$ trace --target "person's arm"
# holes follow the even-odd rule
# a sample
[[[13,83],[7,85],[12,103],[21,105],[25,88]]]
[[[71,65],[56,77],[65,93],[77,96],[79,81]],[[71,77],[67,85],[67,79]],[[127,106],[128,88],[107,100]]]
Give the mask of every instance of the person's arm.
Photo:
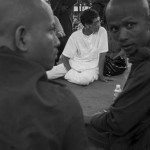
[[[150,94],[150,75],[149,77],[150,71],[148,70],[149,66],[141,66],[144,68],[140,69],[133,74],[132,75],[131,79],[129,75],[129,78],[123,91],[116,100],[116,102],[110,107],[109,111],[105,113],[102,115],[94,116],[91,120],[91,124],[96,128],[100,130],[112,132],[117,135],[123,135],[128,132],[138,124],[143,118],[148,113],[150,105],[149,106]]]
[[[103,75],[103,71],[104,67],[105,57],[106,53],[101,53],[99,59],[99,78],[100,80],[105,82],[106,80]]]
[[[72,34],[69,38],[63,51],[62,56],[62,61],[64,65],[68,72],[71,68],[71,67],[69,63],[69,59],[75,58],[74,57],[76,54],[77,49],[76,42],[75,43],[77,36],[76,38],[76,34],[72,33]]]
[[[104,68],[105,56],[108,51],[108,39],[107,32],[105,28],[101,27],[100,29],[101,33],[100,31],[100,36],[102,37],[99,45],[99,49],[100,49],[99,53],[100,57],[99,58],[99,79],[102,81],[106,82],[107,80],[104,78],[103,73]]]
[[[72,68],[71,67],[69,63],[69,59],[71,59],[67,57],[62,54],[62,61],[67,71],[68,71]]]

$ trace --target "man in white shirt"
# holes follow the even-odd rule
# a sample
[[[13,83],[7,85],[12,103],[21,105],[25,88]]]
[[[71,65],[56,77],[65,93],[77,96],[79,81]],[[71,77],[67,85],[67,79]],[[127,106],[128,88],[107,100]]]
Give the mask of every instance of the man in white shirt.
[[[72,34],[69,39],[66,45],[62,54],[62,58],[61,58],[63,63],[56,66],[51,70],[47,72],[48,78],[51,79],[55,79],[64,76],[64,78],[70,82],[82,85],[87,85],[95,80],[99,79],[103,81],[106,81],[103,75],[104,62],[105,58],[105,54],[108,50],[108,45],[107,32],[104,28],[100,26],[100,18],[98,14],[95,10],[90,9],[86,9],[83,13],[80,18],[81,22],[84,26],[83,29],[77,31]]]

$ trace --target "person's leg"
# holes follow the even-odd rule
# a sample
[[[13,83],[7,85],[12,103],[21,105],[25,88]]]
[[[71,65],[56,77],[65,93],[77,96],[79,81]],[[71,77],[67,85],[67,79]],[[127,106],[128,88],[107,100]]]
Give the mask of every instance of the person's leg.
[[[98,68],[93,68],[95,69],[86,70],[82,72],[77,72],[77,71],[72,69],[67,72],[65,76],[66,77],[64,78],[70,82],[81,85],[88,85],[95,80],[99,79],[98,78]]]
[[[68,81],[72,83],[78,84],[81,85],[88,85],[89,83],[89,79],[86,77],[81,74],[83,73],[80,73],[73,69],[69,70],[66,74],[64,78]]]
[[[92,69],[83,71],[82,74],[83,78],[87,78],[89,82],[90,83],[96,81],[94,80],[98,80],[99,71],[98,68],[94,68]]]
[[[56,79],[64,76],[67,72],[66,68],[65,70],[64,64],[60,64],[58,65],[53,67],[52,70],[50,70],[46,72],[48,79]]]

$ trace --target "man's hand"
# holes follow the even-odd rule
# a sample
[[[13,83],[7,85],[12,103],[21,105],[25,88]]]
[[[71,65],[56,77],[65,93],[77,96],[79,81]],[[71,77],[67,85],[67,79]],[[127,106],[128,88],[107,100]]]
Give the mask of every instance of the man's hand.
[[[62,54],[61,60],[62,58],[62,63],[63,63],[66,69],[66,71],[69,71],[71,68],[69,61],[70,58],[67,57]]]
[[[114,81],[115,79],[108,77],[104,77],[103,75],[99,75],[99,80],[103,82]]]
[[[99,80],[103,82],[108,82],[108,81],[104,76],[99,74]]]

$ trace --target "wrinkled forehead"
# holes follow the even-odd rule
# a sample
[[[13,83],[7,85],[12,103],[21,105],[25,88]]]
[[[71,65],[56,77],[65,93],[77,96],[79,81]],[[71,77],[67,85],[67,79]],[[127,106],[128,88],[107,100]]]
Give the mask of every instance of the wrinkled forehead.
[[[146,18],[144,17],[148,16],[149,11],[148,10],[148,3],[142,2],[142,0],[138,1],[139,0],[134,0],[129,2],[129,0],[123,1],[125,0],[123,0],[122,4],[121,2],[119,3],[113,3],[113,0],[112,1],[112,3],[109,3],[106,9],[106,16],[108,23],[109,21],[118,20],[122,20],[124,18],[129,17],[134,19],[139,18]],[[137,3],[134,2],[137,1]]]

